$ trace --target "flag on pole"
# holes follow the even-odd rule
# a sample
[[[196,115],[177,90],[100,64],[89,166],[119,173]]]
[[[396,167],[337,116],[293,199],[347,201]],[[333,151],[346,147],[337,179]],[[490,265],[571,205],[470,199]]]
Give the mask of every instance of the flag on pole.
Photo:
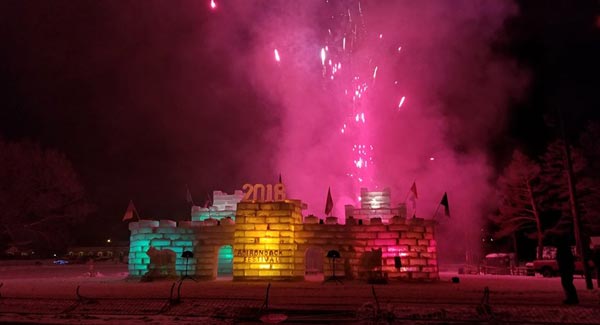
[[[209,208],[212,204],[211,198],[209,192],[207,192],[206,195],[206,200],[204,206],[204,208]]]
[[[330,186],[328,190],[326,205],[325,208],[325,214],[328,215],[330,214],[333,208],[333,202],[330,190]]]
[[[282,177],[280,172],[279,174],[278,183],[281,184],[282,184]]]
[[[413,194],[415,199],[419,198],[418,197],[417,191],[416,182],[413,182],[413,183],[410,190]]]
[[[445,209],[445,215],[448,217],[450,217],[450,212],[448,200],[447,193],[445,192],[443,197],[440,202],[440,205],[443,205]]]
[[[123,217],[122,221],[125,221],[133,219],[134,213],[139,221],[139,215],[131,199],[125,213]]]
[[[187,189],[186,198],[187,202],[193,205],[195,205],[193,201],[193,199],[191,193],[189,189],[186,184],[186,191]]]

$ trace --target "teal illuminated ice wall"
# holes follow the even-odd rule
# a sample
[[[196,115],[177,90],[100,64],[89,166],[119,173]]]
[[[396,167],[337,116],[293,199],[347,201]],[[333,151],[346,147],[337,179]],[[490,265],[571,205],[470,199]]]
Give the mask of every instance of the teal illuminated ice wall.
[[[184,273],[187,265],[189,271],[195,270],[196,261],[193,257],[187,259],[182,257],[184,251],[194,251],[194,241],[196,237],[192,228],[178,227],[175,221],[167,220],[156,221],[154,220],[141,220],[138,222],[132,222],[129,226],[131,233],[130,242],[129,265],[129,273],[133,276],[139,276],[143,275],[153,267],[162,267],[164,272],[168,273],[175,271],[176,276]],[[163,257],[167,256],[174,260],[170,262]],[[160,255],[160,251],[171,253]],[[174,264],[172,265],[152,265],[154,264]],[[153,260],[153,256],[159,257]],[[155,250],[150,250],[151,246]],[[156,252],[154,256],[152,252]]]
[[[130,241],[129,266],[129,274],[134,277],[141,276],[151,273],[157,276],[168,276],[195,275],[199,277],[214,278],[220,273],[227,275],[231,273],[233,254],[232,250],[234,223],[230,217],[222,220],[209,219],[202,221],[184,221],[177,223],[171,220],[142,220],[130,223],[129,228],[131,232]],[[187,251],[192,254],[182,254]]]

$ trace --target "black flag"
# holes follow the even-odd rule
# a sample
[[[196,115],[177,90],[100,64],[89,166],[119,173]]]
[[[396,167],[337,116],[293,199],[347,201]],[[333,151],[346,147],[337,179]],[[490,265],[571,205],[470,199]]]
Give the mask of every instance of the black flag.
[[[448,217],[450,217],[450,212],[448,200],[447,193],[444,193],[444,195],[440,202],[440,205],[443,205],[445,209],[445,215]]]

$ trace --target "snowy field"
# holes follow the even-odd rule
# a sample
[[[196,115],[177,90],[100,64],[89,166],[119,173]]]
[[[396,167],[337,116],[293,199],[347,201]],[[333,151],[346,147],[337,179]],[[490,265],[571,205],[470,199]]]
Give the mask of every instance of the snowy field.
[[[10,263],[0,262],[0,322],[46,323],[51,324],[108,324],[217,323],[246,323],[261,322],[256,313],[274,311],[287,315],[287,323],[309,322],[368,323],[364,318],[375,311],[378,302],[380,313],[405,323],[458,323],[470,321],[488,322],[495,317],[523,324],[523,313],[530,312],[529,323],[563,323],[600,324],[600,301],[597,289],[586,291],[584,279],[577,277],[575,281],[581,303],[575,307],[561,305],[563,295],[559,278],[528,277],[524,276],[460,275],[452,271],[442,272],[440,281],[431,283],[391,282],[386,285],[370,285],[360,281],[328,282],[272,282],[269,292],[268,308],[264,308],[267,282],[233,282],[229,279],[196,282],[189,280],[182,282],[179,295],[175,280],[148,282],[141,282],[128,279],[127,266],[110,262],[96,263],[93,270],[94,277],[89,276],[89,265],[55,265],[50,261],[43,261],[39,266],[32,262]],[[459,277],[460,283],[452,283],[451,277]],[[485,299],[484,290],[489,287],[489,297]]]

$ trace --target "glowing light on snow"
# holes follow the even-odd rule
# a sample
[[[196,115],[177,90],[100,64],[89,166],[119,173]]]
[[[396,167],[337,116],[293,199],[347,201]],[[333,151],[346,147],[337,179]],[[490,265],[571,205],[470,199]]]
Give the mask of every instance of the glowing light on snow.
[[[211,0],[210,3],[211,10],[212,8],[213,10],[216,9],[216,5],[217,6],[215,2],[215,0]]]
[[[274,53],[275,59],[277,62],[280,62],[280,57],[277,49],[274,49]]]
[[[430,157],[429,159],[430,161],[434,161],[436,159],[434,157]]]
[[[377,75],[378,66],[376,66],[373,73],[373,79],[375,79]]]
[[[326,55],[326,53],[325,48],[322,48],[320,54],[321,59],[323,67],[325,65]]]

